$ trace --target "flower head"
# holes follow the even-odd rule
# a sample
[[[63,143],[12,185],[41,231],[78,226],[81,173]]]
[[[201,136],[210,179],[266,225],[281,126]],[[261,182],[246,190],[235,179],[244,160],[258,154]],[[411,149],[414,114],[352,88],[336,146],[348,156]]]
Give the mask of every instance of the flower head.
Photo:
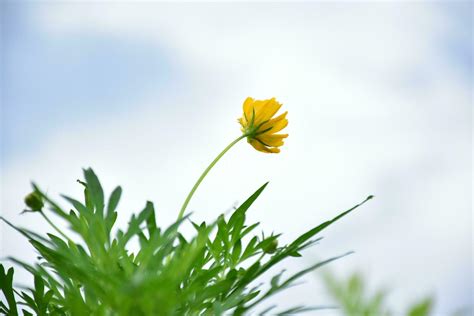
[[[287,112],[273,118],[282,105],[274,99],[276,98],[265,100],[255,100],[249,97],[243,102],[243,116],[239,120],[242,132],[247,136],[247,141],[257,150],[266,153],[279,153],[280,151],[279,147],[284,144],[283,139],[289,136],[287,134],[276,134],[288,125],[288,121],[286,118]]]

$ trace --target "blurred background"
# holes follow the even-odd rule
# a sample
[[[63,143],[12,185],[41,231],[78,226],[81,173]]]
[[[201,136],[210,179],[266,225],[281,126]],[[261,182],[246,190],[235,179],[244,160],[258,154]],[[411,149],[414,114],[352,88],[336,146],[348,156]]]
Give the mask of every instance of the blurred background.
[[[243,142],[231,150],[204,181],[188,208],[195,221],[209,220],[243,200],[267,180],[271,183],[249,213],[250,221],[260,221],[265,232],[283,233],[282,243],[374,194],[377,198],[323,233],[325,240],[282,268],[292,271],[320,260],[352,250],[356,253],[331,264],[331,271],[340,277],[359,270],[373,287],[383,286],[391,291],[390,303],[401,312],[407,304],[431,294],[435,299],[435,315],[445,315],[473,304],[472,219],[472,38],[473,2],[297,3],[245,3],[31,2],[3,1],[0,6],[1,38],[1,214],[9,220],[44,233],[48,228],[38,215],[18,215],[24,209],[23,198],[30,190],[30,181],[35,181],[53,197],[63,192],[80,198],[83,188],[76,183],[84,167],[93,167],[109,193],[119,183],[125,190],[119,209],[119,225],[125,225],[131,213],[141,210],[147,200],[155,201],[160,224],[166,225],[176,218],[181,203],[197,177],[218,152],[240,133],[236,120],[241,114],[241,104],[248,95],[259,99],[276,97],[289,112],[289,137],[280,155],[265,155]],[[273,299],[283,307],[298,304],[331,305],[320,278],[315,274],[307,282]],[[32,261],[36,255],[24,238],[2,223],[0,257],[13,256]],[[31,283],[31,276],[17,269],[18,283]],[[316,315],[335,315],[330,311]]]

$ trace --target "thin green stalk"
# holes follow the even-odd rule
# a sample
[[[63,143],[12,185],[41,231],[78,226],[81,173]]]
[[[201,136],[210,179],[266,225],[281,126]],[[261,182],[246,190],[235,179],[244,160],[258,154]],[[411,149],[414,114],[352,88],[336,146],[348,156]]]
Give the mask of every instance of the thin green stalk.
[[[189,193],[184,202],[182,206],[178,216],[178,220],[182,218],[186,209],[186,208],[195,192],[205,177],[209,172],[225,153],[231,149],[234,145],[247,136],[248,135],[244,134],[233,141],[216,157],[204,171],[198,179]]]
[[[44,213],[43,211],[40,211],[40,213],[47,222],[62,236],[70,242],[72,242],[72,240],[57,227]]]

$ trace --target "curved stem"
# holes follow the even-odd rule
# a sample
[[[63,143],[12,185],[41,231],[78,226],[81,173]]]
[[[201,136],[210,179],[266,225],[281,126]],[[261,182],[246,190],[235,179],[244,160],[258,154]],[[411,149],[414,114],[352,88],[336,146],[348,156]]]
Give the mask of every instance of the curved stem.
[[[225,153],[233,147],[233,146],[248,135],[244,134],[233,141],[216,157],[204,171],[198,179],[189,193],[184,202],[182,206],[178,216],[178,220],[182,218],[186,209],[186,208],[190,201],[193,195],[202,181],[209,172]]]

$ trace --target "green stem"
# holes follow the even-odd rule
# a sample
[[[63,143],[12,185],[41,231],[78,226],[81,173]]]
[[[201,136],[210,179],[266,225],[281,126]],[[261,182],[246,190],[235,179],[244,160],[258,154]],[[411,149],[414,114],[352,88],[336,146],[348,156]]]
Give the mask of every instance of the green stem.
[[[72,242],[72,240],[57,227],[44,213],[43,211],[40,211],[40,213],[47,222],[62,236],[70,242]]]
[[[234,145],[247,136],[248,135],[244,134],[233,141],[216,157],[204,171],[198,179],[189,193],[184,202],[182,206],[178,216],[178,220],[182,218],[186,209],[186,208],[195,192],[205,177],[209,172],[225,153],[231,149]]]

